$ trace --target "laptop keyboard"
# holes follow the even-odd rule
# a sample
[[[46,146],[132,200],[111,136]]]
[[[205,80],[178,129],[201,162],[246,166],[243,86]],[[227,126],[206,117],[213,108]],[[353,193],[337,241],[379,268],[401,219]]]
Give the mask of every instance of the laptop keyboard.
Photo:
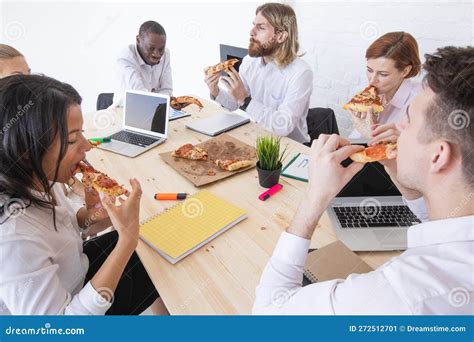
[[[403,205],[401,206],[387,206],[373,207],[371,212],[365,212],[364,208],[359,206],[349,207],[333,207],[334,210],[342,228],[363,228],[386,227],[408,227],[420,223],[420,220],[412,213],[408,207]]]
[[[109,137],[112,139],[139,146],[146,147],[160,140],[159,138],[154,138],[145,136],[127,131],[120,131]]]

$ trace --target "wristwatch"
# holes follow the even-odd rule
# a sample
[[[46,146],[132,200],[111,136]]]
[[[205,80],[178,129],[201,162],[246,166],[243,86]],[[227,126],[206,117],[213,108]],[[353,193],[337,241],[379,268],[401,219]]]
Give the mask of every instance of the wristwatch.
[[[252,99],[250,95],[247,97],[246,97],[243,103],[240,107],[241,110],[246,111],[247,108]]]

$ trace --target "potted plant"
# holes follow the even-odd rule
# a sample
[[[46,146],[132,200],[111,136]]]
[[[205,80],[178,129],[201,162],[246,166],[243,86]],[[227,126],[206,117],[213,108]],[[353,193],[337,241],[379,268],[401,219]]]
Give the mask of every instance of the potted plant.
[[[258,161],[256,165],[259,177],[259,183],[262,187],[269,188],[278,183],[282,166],[282,162],[286,153],[286,147],[282,152],[280,146],[281,138],[272,136],[259,136],[256,141],[256,148]]]

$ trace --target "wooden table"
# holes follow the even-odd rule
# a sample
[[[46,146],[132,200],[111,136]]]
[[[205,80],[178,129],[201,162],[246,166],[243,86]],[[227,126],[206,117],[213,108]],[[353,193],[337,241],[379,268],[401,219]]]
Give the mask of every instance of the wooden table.
[[[137,251],[151,278],[171,314],[250,314],[255,296],[255,290],[263,270],[272,253],[280,234],[290,224],[307,183],[282,177],[283,190],[266,202],[259,201],[257,196],[265,190],[258,185],[257,170],[253,169],[219,182],[202,187],[246,210],[248,218],[175,265],[169,263],[140,240]],[[152,196],[157,192],[186,192],[193,194],[200,190],[179,175],[159,157],[159,153],[173,150],[186,143],[200,143],[210,138],[185,128],[185,124],[197,118],[207,117],[224,110],[219,106],[209,101],[203,101],[204,108],[201,112],[193,105],[186,109],[193,116],[170,122],[168,141],[133,159],[98,149],[89,152],[87,158],[97,168],[104,171],[126,185],[129,178],[136,177],[142,185],[143,191],[140,215],[141,221],[177,203],[172,201],[155,201]],[[122,124],[122,110],[104,110],[85,116],[86,137],[104,136],[119,129]],[[337,240],[326,212],[319,223],[312,240],[312,248],[321,247]],[[257,135],[269,134],[253,122],[230,131],[230,135],[254,146]],[[377,267],[399,252],[366,252],[358,254],[372,267]],[[309,148],[285,137],[282,142],[288,145],[289,158],[297,153],[308,153]]]

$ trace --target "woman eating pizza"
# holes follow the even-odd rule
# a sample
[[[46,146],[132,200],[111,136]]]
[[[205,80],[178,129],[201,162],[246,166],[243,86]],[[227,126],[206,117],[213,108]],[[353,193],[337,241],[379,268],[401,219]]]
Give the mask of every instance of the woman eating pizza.
[[[0,256],[2,263],[0,270],[0,315],[69,315],[138,314],[150,307],[155,314],[167,313],[155,288],[135,251],[138,241],[141,188],[137,179],[130,180],[131,191],[118,198],[108,193],[101,202],[96,186],[118,185],[109,181],[107,176],[98,172],[97,181],[93,186],[86,187],[84,207],[79,208],[66,198],[60,186],[70,179],[91,147],[82,130],[81,97],[72,86],[44,76],[28,76],[18,75],[0,79],[0,114],[2,147],[0,151]],[[83,243],[80,233],[97,223],[111,221],[115,230]]]
[[[421,65],[417,43],[413,36],[406,32],[390,32],[380,37],[371,44],[366,51],[367,67],[367,78],[370,86],[374,88],[376,93],[381,100],[382,110],[374,109],[369,106],[366,112],[361,112],[349,109],[353,123],[355,128],[348,138],[354,139],[363,137],[372,139],[371,144],[396,140],[398,133],[395,125],[404,115],[409,102],[421,90],[421,85],[411,79],[419,74]],[[376,126],[383,125],[381,129]]]

